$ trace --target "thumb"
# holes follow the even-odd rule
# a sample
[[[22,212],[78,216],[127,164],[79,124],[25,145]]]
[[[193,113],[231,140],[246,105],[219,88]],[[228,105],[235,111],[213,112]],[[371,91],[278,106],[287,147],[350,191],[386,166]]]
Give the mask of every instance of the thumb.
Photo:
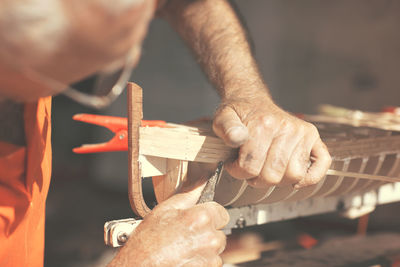
[[[247,128],[241,121],[235,110],[234,111],[231,107],[227,106],[219,110],[218,110],[214,118],[213,125],[213,129],[216,135],[223,139],[225,143],[229,146],[234,147],[238,147],[245,143],[248,139],[249,134]]]
[[[207,182],[207,179],[202,178],[193,185],[189,188],[183,189],[183,192],[174,195],[168,199],[157,206],[158,209],[187,209],[195,205],[196,205]]]

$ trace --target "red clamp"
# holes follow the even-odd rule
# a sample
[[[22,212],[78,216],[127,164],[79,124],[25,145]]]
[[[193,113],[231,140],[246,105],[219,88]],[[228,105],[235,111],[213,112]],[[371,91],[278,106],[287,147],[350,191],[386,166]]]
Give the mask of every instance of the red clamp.
[[[116,134],[112,139],[107,142],[95,144],[85,144],[80,147],[74,148],[73,152],[82,154],[85,153],[110,152],[113,151],[128,151],[128,144],[127,139],[128,135],[127,124],[127,118],[119,117],[107,116],[88,114],[77,114],[73,116],[74,120],[80,121],[105,127]],[[142,127],[167,127],[167,123],[165,121],[155,120],[142,120]]]
[[[391,113],[395,115],[400,115],[400,107],[392,106],[387,106],[383,108],[382,111],[383,112],[387,113]]]

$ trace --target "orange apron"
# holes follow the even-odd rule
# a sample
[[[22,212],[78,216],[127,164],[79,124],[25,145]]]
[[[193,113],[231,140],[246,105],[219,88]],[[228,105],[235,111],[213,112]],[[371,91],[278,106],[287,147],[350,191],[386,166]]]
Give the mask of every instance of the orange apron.
[[[26,147],[18,146],[0,141],[0,266],[5,267],[26,267],[43,267],[44,249],[45,204],[51,176],[51,96],[32,103],[25,104],[24,111]]]

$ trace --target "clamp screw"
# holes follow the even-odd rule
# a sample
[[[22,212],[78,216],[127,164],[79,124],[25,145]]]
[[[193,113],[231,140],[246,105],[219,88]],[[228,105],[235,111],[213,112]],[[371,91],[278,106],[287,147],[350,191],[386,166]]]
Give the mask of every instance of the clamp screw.
[[[119,234],[118,232],[117,238],[118,242],[122,243],[123,245],[128,239],[128,237],[126,233],[124,232],[120,232]]]
[[[246,220],[242,217],[241,217],[237,219],[236,223],[236,227],[240,229],[244,228],[246,225]]]

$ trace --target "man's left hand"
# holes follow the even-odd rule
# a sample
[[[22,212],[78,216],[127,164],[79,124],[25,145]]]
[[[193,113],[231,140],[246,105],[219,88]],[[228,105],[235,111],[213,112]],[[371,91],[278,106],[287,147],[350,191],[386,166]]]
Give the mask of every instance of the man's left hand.
[[[224,99],[214,118],[213,127],[215,133],[224,140],[226,144],[232,147],[239,147],[238,157],[225,165],[229,173],[235,178],[246,179],[252,187],[266,187],[274,185],[293,184],[297,188],[315,184],[323,178],[331,164],[331,158],[326,146],[322,141],[315,126],[291,115],[274,104],[266,93],[261,93],[247,98]]]

